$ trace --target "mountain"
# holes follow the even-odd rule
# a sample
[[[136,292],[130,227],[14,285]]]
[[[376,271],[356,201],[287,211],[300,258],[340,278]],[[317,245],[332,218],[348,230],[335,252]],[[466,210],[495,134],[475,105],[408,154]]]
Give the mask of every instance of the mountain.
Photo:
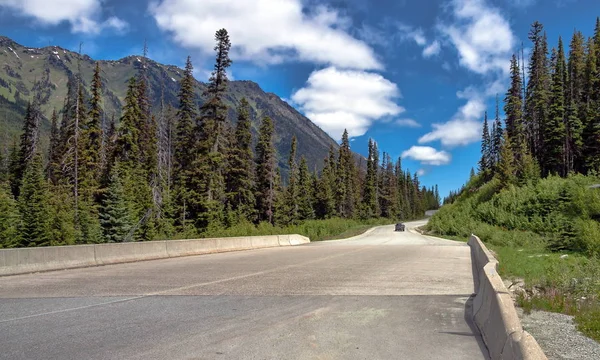
[[[0,151],[4,151],[20,133],[27,101],[38,93],[41,99],[41,109],[46,118],[41,127],[41,135],[42,145],[47,143],[49,128],[49,119],[53,109],[60,111],[67,93],[67,80],[80,69],[85,89],[89,89],[96,61],[84,54],[79,54],[57,46],[38,48],[25,47],[6,37],[0,36]],[[233,124],[237,118],[236,108],[242,98],[246,97],[252,108],[251,114],[254,134],[256,136],[260,121],[265,116],[271,117],[275,125],[275,145],[278,152],[279,165],[285,173],[292,135],[296,135],[298,142],[298,156],[305,156],[311,168],[321,168],[330,146],[338,147],[337,143],[322,130],[291,106],[274,94],[264,92],[259,85],[251,81],[230,81],[226,101],[230,109],[227,117]],[[170,65],[164,65],[140,56],[129,56],[119,60],[98,61],[102,70],[103,92],[103,103],[105,116],[119,118],[122,105],[126,94],[128,80],[144,68],[149,82],[150,96],[153,108],[157,110],[163,97],[165,103],[177,107],[178,101],[179,82],[183,75],[183,69]],[[206,85],[198,80],[195,87],[197,104],[201,105],[204,101],[203,95]]]

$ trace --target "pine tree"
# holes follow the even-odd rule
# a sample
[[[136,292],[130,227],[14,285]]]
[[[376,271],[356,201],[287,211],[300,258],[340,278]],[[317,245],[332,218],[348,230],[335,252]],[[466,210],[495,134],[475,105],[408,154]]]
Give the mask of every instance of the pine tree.
[[[576,31],[573,35],[570,46],[568,65],[566,100],[566,122],[565,126],[566,134],[565,148],[566,158],[566,172],[583,171],[584,167],[583,150],[584,150],[583,137],[583,133],[584,125],[580,116],[580,111],[583,99],[582,94],[584,79],[585,62],[584,39],[582,33]]]
[[[510,143],[512,147],[512,152],[515,157],[516,166],[522,162],[520,150],[521,150],[526,141],[524,132],[525,128],[523,122],[523,92],[522,94],[523,84],[517,58],[513,53],[511,61],[510,71],[511,77],[511,84],[504,100],[505,103],[504,110],[506,117],[506,137],[511,139]]]
[[[322,172],[317,184],[315,204],[315,216],[319,219],[325,219],[334,216],[335,212],[335,193],[333,185],[334,185],[336,180],[335,175],[335,156],[333,147],[330,147],[328,156],[324,160],[324,164]]]
[[[194,162],[199,153],[197,140],[198,140],[194,125],[198,115],[196,110],[194,88],[193,68],[190,56],[188,56],[183,77],[180,82],[180,90],[178,95],[179,101],[179,107],[177,113],[177,118],[176,131],[174,143],[174,160],[173,175],[177,207],[182,214],[180,223],[183,225],[183,220],[186,216],[184,208],[189,209],[189,205],[191,201],[193,170]]]
[[[313,195],[314,191],[313,186],[313,180],[309,171],[308,164],[305,157],[302,155],[300,162],[298,174],[298,219],[303,220],[314,219],[314,213],[313,204],[314,200]]]
[[[49,146],[48,157],[48,163],[46,169],[46,174],[47,178],[51,180],[54,185],[58,184],[58,179],[61,173],[60,166],[61,161],[59,152],[60,148],[60,130],[58,124],[58,116],[56,110],[53,110],[51,121],[51,126]]]
[[[216,53],[215,65],[204,94],[207,98],[206,102],[200,107],[200,123],[197,130],[200,135],[200,156],[196,158],[195,164],[196,172],[195,176],[199,179],[199,187],[201,198],[197,200],[202,210],[202,219],[200,227],[204,227],[211,223],[216,225],[221,221],[219,217],[223,212],[226,195],[224,172],[227,164],[225,155],[229,152],[228,136],[227,107],[223,101],[228,82],[226,71],[231,64],[228,54],[231,46],[228,33],[224,28],[216,32],[215,37],[216,45],[214,49]]]
[[[13,140],[13,143],[9,153],[8,164],[8,180],[13,197],[17,197],[19,193],[20,181],[21,167],[19,155],[19,152],[16,141]]]
[[[232,210],[238,213],[240,218],[251,221],[254,220],[255,205],[254,186],[255,188],[254,173],[254,165],[252,149],[252,140],[250,116],[250,106],[246,99],[243,97],[237,110],[238,114],[238,119],[235,131],[235,140],[233,143],[228,161],[227,186],[227,190],[228,202]]]
[[[80,232],[76,229],[74,220],[75,216],[74,206],[74,198],[71,190],[67,187],[59,184],[50,186],[49,206],[52,211],[50,222],[50,234],[49,245],[53,246],[68,245],[74,245],[78,238],[82,239]]]
[[[481,148],[481,152],[482,156],[479,162],[479,172],[483,174],[486,178],[488,176],[491,169],[491,140],[490,136],[487,115],[487,111],[485,114],[483,127]]]
[[[498,96],[496,97],[495,120],[494,120],[492,136],[491,141],[492,146],[491,163],[492,161],[494,171],[495,171],[500,160],[500,154],[503,141],[503,133],[504,133],[500,117],[499,110],[499,103]]]
[[[288,167],[289,171],[288,178],[288,184],[285,193],[285,199],[279,223],[285,225],[293,222],[298,219],[298,172],[296,160],[297,146],[297,141],[295,135],[292,138],[288,162]]]
[[[337,199],[336,199],[339,215],[345,218],[352,218],[355,214],[356,201],[355,184],[355,172],[356,170],[353,157],[350,148],[349,139],[347,130],[345,130],[343,134],[337,164]]]
[[[255,153],[256,157],[256,205],[258,216],[258,221],[267,221],[273,224],[273,218],[275,195],[275,151],[273,141],[274,128],[272,120],[268,117],[264,117],[259,130],[258,140]]]
[[[544,149],[542,158],[543,160],[542,172],[544,175],[553,174],[566,175],[565,168],[564,146],[565,144],[565,111],[564,102],[565,88],[564,83],[566,75],[566,65],[562,40],[559,36],[558,50],[553,49],[552,56],[552,88],[548,121],[543,126]]]
[[[20,138],[20,143],[18,155],[18,159],[13,164],[14,170],[11,187],[16,198],[19,198],[20,189],[24,175],[26,169],[34,157],[37,150],[39,133],[39,128],[41,115],[37,103],[28,103],[23,128],[23,132]]]
[[[140,158],[139,140],[140,134],[140,125],[141,112],[139,105],[136,79],[133,76],[129,81],[127,94],[125,98],[125,102],[118,132],[116,147],[116,158],[130,167],[136,167]]]
[[[136,89],[139,106],[139,115],[138,122],[139,136],[138,140],[139,156],[139,161],[147,173],[148,179],[154,188],[156,187],[157,159],[157,139],[157,132],[158,128],[156,118],[150,111],[149,89],[146,76],[146,65],[142,63],[142,68],[138,76]]]
[[[378,171],[379,164],[375,162],[377,161],[375,153],[377,150],[375,142],[371,139],[369,139],[368,147],[367,170],[363,194],[364,218],[370,218],[378,216],[377,183],[378,175]]]
[[[600,75],[596,67],[597,61],[596,47],[592,38],[589,38],[587,45],[586,64],[584,81],[583,98],[582,106],[580,112],[580,118],[582,118],[585,130],[585,155],[586,170],[591,171],[600,172],[600,88]]]
[[[92,197],[97,195],[101,173],[101,146],[103,134],[102,133],[102,118],[103,114],[102,107],[102,81],[100,75],[100,67],[97,61],[91,85],[91,95],[89,112],[81,136],[82,151],[81,166],[81,172],[82,192],[87,200]]]
[[[19,225],[20,227],[20,214],[18,210],[17,204],[8,185],[5,183],[0,183],[0,248],[9,248],[18,246],[20,242]]]
[[[527,84],[525,111],[525,128],[528,138],[529,147],[534,158],[540,162],[543,154],[543,126],[548,120],[549,90],[550,85],[547,54],[548,54],[546,34],[542,34],[543,30],[543,25],[536,21],[532,25],[529,35],[529,39],[533,42],[533,49],[529,65],[529,80]]]
[[[117,167],[113,167],[110,179],[108,190],[104,200],[100,215],[100,221],[102,226],[104,238],[106,242],[120,242],[129,241],[128,236],[133,226],[131,220],[130,212],[125,199],[125,194],[120,176],[120,169]]]
[[[50,228],[51,210],[48,205],[48,193],[47,184],[44,178],[41,155],[35,153],[27,164],[25,170],[18,200],[18,207],[22,217],[19,229],[21,236],[21,246],[40,246],[49,245],[51,235]]]
[[[8,165],[3,154],[3,149],[0,149],[0,184],[2,184],[8,181]]]
[[[504,141],[501,146],[500,157],[500,161],[498,165],[498,169],[497,173],[500,181],[503,186],[507,186],[516,182],[516,178],[515,157],[512,151],[513,147],[511,143],[513,141],[509,136],[507,131],[505,131],[504,136]]]

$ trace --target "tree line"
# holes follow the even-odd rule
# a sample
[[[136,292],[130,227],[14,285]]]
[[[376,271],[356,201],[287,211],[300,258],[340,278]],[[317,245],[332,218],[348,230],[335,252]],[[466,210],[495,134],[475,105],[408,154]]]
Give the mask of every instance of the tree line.
[[[349,134],[345,132],[338,150],[331,147],[321,172],[310,171],[306,159],[296,155],[297,141],[293,138],[288,160],[289,172],[285,185],[276,163],[273,122],[269,117],[262,118],[256,143],[252,140],[250,103],[243,98],[237,106],[238,119],[235,125],[229,124],[224,97],[228,82],[226,71],[231,64],[229,53],[231,45],[227,31],[222,29],[215,33],[215,65],[204,94],[206,101],[199,107],[195,101],[193,67],[188,56],[178,95],[179,105],[177,109],[166,105],[163,98],[159,109],[151,109],[146,67],[143,63],[136,76],[130,79],[120,118],[107,120],[102,108],[102,83],[100,66],[97,62],[89,90],[84,88],[80,71],[69,79],[63,109],[52,114],[49,150],[43,156],[39,144],[39,130],[42,117],[37,98],[28,103],[21,138],[14,142],[7,158],[0,157],[0,247],[15,247],[154,240],[160,238],[199,236],[206,231],[234,226],[241,223],[288,225],[311,219],[325,219],[335,217],[362,219],[381,217],[410,219],[421,216],[425,210],[440,207],[437,187],[428,189],[420,184],[418,176],[402,169],[400,158],[396,163],[385,152],[380,162],[376,143],[370,139],[365,171],[350,149]]]
[[[594,35],[586,39],[580,31],[574,31],[567,53],[561,36],[556,46],[549,51],[547,37],[542,24],[536,21],[532,24],[529,34],[532,47],[526,74],[524,64],[520,64],[517,53],[512,56],[510,67],[511,84],[504,99],[505,125],[503,129],[497,98],[495,117],[490,128],[486,112],[484,121],[479,169],[486,180],[496,176],[505,184],[523,184],[530,180],[555,174],[564,177],[572,173],[595,174],[600,173],[600,18],[596,18]]]

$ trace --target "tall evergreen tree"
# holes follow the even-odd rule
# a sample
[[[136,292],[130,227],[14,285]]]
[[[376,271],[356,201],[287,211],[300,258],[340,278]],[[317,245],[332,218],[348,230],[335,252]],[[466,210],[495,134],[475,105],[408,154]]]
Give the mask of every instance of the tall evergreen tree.
[[[129,81],[127,94],[125,98],[125,102],[118,132],[116,147],[116,158],[121,162],[125,163],[130,167],[135,167],[138,163],[140,156],[139,142],[140,134],[140,126],[141,111],[139,107],[139,102],[137,98],[137,82],[134,76]]]
[[[101,149],[103,133],[102,124],[102,118],[103,114],[102,107],[102,81],[100,75],[100,67],[97,61],[91,85],[91,95],[89,112],[81,134],[82,151],[81,168],[82,190],[84,191],[87,198],[97,194],[101,172]]]
[[[565,126],[566,134],[565,146],[566,162],[566,172],[577,171],[582,171],[584,167],[583,151],[584,147],[583,140],[583,133],[584,125],[580,116],[580,110],[582,107],[582,92],[584,80],[585,56],[584,43],[584,39],[581,32],[576,31],[573,35],[570,45],[569,57],[567,68],[566,104],[566,122]]]
[[[490,136],[487,114],[487,111],[484,117],[484,121],[482,133],[481,152],[482,156],[479,162],[479,170],[484,176],[488,176],[491,169],[492,142]]]
[[[492,130],[490,138],[490,155],[489,159],[490,167],[493,173],[495,173],[500,159],[500,153],[503,140],[503,129],[502,124],[499,113],[499,103],[498,96],[496,96],[495,118],[492,126]]]
[[[21,246],[40,246],[49,245],[51,235],[50,228],[51,210],[48,205],[48,193],[47,184],[44,178],[41,155],[35,153],[25,167],[25,170],[18,200],[18,205],[22,218],[19,229],[21,236]]]
[[[48,163],[46,169],[46,174],[47,178],[51,180],[52,183],[56,185],[61,172],[60,167],[61,160],[59,151],[60,149],[60,131],[58,123],[58,116],[56,110],[53,110],[51,118],[51,127],[49,144],[48,159]]]
[[[274,128],[272,120],[268,117],[264,117],[259,130],[258,141],[256,147],[256,205],[258,216],[258,221],[267,221],[273,224],[273,219],[275,196],[275,151],[273,142]]]
[[[512,143],[511,145],[512,140],[509,136],[507,131],[505,131],[503,144],[501,145],[500,158],[497,174],[501,182],[502,186],[507,186],[516,182],[516,177],[515,158],[514,154],[512,150],[513,148]]]
[[[300,161],[298,176],[298,219],[303,220],[314,219],[314,212],[313,205],[314,201],[313,196],[314,192],[313,185],[314,183],[311,176],[306,159],[303,155]]]
[[[318,179],[315,203],[315,214],[318,219],[324,219],[329,218],[335,215],[335,184],[336,180],[335,173],[335,153],[332,145],[329,149],[329,153],[327,157],[325,157],[323,169],[320,178]]]
[[[525,122],[528,141],[533,157],[540,162],[543,154],[543,142],[544,142],[542,130],[544,125],[548,120],[549,90],[550,80],[549,82],[547,37],[543,31],[543,25],[537,21],[532,24],[529,36],[530,41],[534,44],[529,65],[529,80],[527,84],[525,111]]]
[[[589,38],[587,45],[586,64],[584,82],[583,100],[580,113],[580,118],[582,118],[585,130],[585,141],[586,145],[585,158],[586,168],[588,171],[592,170],[596,172],[600,171],[600,79],[600,75],[596,67],[597,61],[596,47],[592,38]]]
[[[504,100],[505,103],[504,110],[506,117],[506,137],[511,139],[510,143],[512,147],[512,153],[514,154],[516,163],[519,164],[521,161],[521,150],[526,141],[524,130],[525,130],[523,122],[523,91],[522,93],[523,83],[517,58],[513,53],[511,61],[510,71],[511,77],[511,84]]]
[[[177,213],[181,213],[181,223],[186,217],[184,208],[189,208],[190,201],[192,196],[193,189],[191,184],[194,177],[194,162],[196,157],[199,156],[198,143],[198,139],[195,127],[195,122],[198,115],[196,109],[194,87],[193,68],[191,59],[188,55],[186,63],[184,74],[180,82],[180,89],[178,94],[179,102],[179,107],[177,111],[177,119],[174,143],[174,157],[173,177],[178,209]]]
[[[368,147],[367,170],[363,195],[364,217],[367,218],[378,217],[378,209],[377,190],[378,171],[379,164],[375,162],[377,161],[375,153],[377,150],[376,145],[373,139],[369,139]]]
[[[555,173],[561,175],[566,175],[564,150],[565,140],[565,108],[564,104],[565,90],[566,64],[562,40],[559,36],[558,50],[553,49],[551,62],[552,64],[552,89],[550,101],[550,108],[548,120],[543,127],[544,148],[543,157],[543,167],[542,171],[544,175]]]
[[[228,82],[226,71],[231,64],[229,57],[229,52],[231,45],[226,29],[219,29],[215,35],[216,45],[214,49],[216,53],[215,65],[205,92],[207,99],[200,109],[200,124],[197,130],[200,135],[200,155],[196,160],[195,167],[197,172],[196,176],[199,180],[199,187],[201,196],[199,200],[202,211],[203,220],[201,227],[207,226],[210,222],[216,224],[220,222],[219,216],[223,211],[223,207],[226,196],[224,174],[226,166],[226,155],[229,150],[228,138],[227,107],[223,101]]]
[[[100,214],[100,221],[102,226],[104,238],[106,242],[123,242],[128,240],[128,236],[133,226],[131,222],[131,218],[125,198],[125,194],[120,176],[120,169],[113,166],[107,193],[104,199]]]
[[[37,150],[39,134],[39,130],[41,115],[36,101],[33,103],[29,102],[27,108],[23,126],[23,133],[21,133],[19,150],[17,163],[15,167],[15,172],[12,186],[15,197],[19,197],[19,191],[26,168],[32,160]]]
[[[6,183],[0,182],[0,248],[9,248],[18,246],[20,243],[20,235],[19,231],[20,221],[20,214],[18,210],[17,204],[9,187]]]
[[[285,193],[285,198],[282,211],[283,213],[280,217],[280,223],[287,224],[293,222],[298,219],[298,197],[299,193],[298,184],[298,169],[296,160],[297,148],[297,141],[295,136],[293,135],[288,160],[288,168],[289,170],[287,187]]]
[[[337,163],[337,199],[336,199],[339,215],[346,218],[352,218],[355,214],[356,201],[355,184],[355,172],[356,170],[354,160],[350,148],[350,144],[347,130],[344,130]]]
[[[254,171],[254,165],[252,149],[252,140],[250,114],[250,106],[246,99],[243,97],[237,110],[238,114],[238,120],[236,125],[234,141],[232,145],[230,155],[228,160],[227,185],[227,190],[228,202],[232,210],[237,212],[242,219],[253,221],[255,210],[255,201],[254,190],[255,186]]]

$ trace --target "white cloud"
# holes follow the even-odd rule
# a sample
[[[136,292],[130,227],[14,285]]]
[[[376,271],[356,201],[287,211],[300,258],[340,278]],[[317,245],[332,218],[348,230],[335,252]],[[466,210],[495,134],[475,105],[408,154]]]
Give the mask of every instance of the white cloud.
[[[424,48],[423,53],[423,57],[428,58],[439,54],[441,49],[441,46],[439,41],[435,40],[434,42]]]
[[[65,21],[70,22],[72,31],[78,33],[83,33],[96,34],[105,29],[114,29],[118,31],[123,31],[129,26],[126,22],[116,17],[112,17],[103,22],[98,20],[98,15],[102,13],[101,0],[61,0],[53,1],[50,5],[48,0],[0,0],[0,7],[7,7],[13,9],[21,15],[32,17],[44,25],[57,25]]]
[[[441,24],[437,26],[456,49],[458,53],[460,65],[470,71],[480,75],[486,84],[480,88],[470,87],[461,92],[456,93],[458,98],[467,100],[465,104],[456,112],[450,120],[444,123],[432,123],[433,130],[419,138],[419,143],[423,144],[438,141],[443,145],[449,147],[466,145],[481,139],[481,120],[486,107],[485,102],[488,97],[505,92],[510,59],[516,41],[508,22],[498,9],[488,5],[485,0],[452,0],[450,4],[453,20],[452,24]],[[443,67],[449,71],[451,66],[445,63]]]
[[[416,173],[418,177],[419,176],[420,177],[425,175],[426,173],[427,175],[427,171],[425,169],[421,168],[422,169],[418,169]]]
[[[490,6],[483,0],[452,0],[451,5],[454,23],[449,25],[439,25],[439,29],[445,34],[456,48],[459,54],[459,63],[469,70],[479,74],[499,73],[504,74],[508,73],[510,57],[514,49],[516,40],[511,30],[509,23],[502,15],[498,9]]]
[[[406,127],[417,128],[422,126],[419,123],[413,119],[407,118],[403,119],[399,119],[394,122],[395,124],[399,126]]]
[[[396,27],[400,33],[398,35],[401,40],[408,41],[413,41],[419,46],[424,48],[422,53],[423,57],[428,58],[435,55],[439,54],[441,50],[441,45],[439,41],[435,40],[429,44],[425,35],[421,28],[415,28],[409,25],[400,22],[396,22]]]
[[[401,39],[406,40],[414,40],[417,45],[421,46],[425,46],[427,41],[424,34],[423,30],[419,28],[413,28],[412,26],[399,22],[396,25],[400,33],[399,35]]]
[[[411,158],[422,163],[422,164],[436,166],[449,164],[451,160],[451,155],[445,151],[439,151],[432,147],[426,146],[413,146],[408,150],[405,151],[401,154],[402,158]]]
[[[433,131],[426,134],[419,138],[418,143],[423,144],[439,140],[443,145],[448,147],[466,145],[480,140],[482,127],[481,120],[486,108],[484,94],[473,87],[469,87],[463,91],[457,93],[458,98],[467,100],[466,104],[460,108],[450,121],[443,123],[436,123],[432,124]]]
[[[337,12],[322,6],[314,7],[308,12],[303,11],[303,2],[299,0],[262,0],[258,1],[222,0],[163,0],[149,4],[149,10],[162,30],[170,32],[178,43],[186,47],[200,50],[206,53],[212,53],[214,45],[214,34],[217,29],[224,28],[228,30],[232,44],[232,58],[252,61],[259,64],[275,64],[295,60],[355,69],[383,69],[382,65],[368,45],[350,36],[345,30],[349,25],[349,20],[341,16]]]
[[[401,97],[397,85],[378,74],[355,70],[341,70],[334,67],[329,67],[324,69],[312,72],[305,87],[292,94],[292,101],[300,107],[310,119],[336,140],[340,139],[344,129],[347,129],[350,137],[362,136],[373,122],[403,113],[404,109],[395,103],[394,99]]]

